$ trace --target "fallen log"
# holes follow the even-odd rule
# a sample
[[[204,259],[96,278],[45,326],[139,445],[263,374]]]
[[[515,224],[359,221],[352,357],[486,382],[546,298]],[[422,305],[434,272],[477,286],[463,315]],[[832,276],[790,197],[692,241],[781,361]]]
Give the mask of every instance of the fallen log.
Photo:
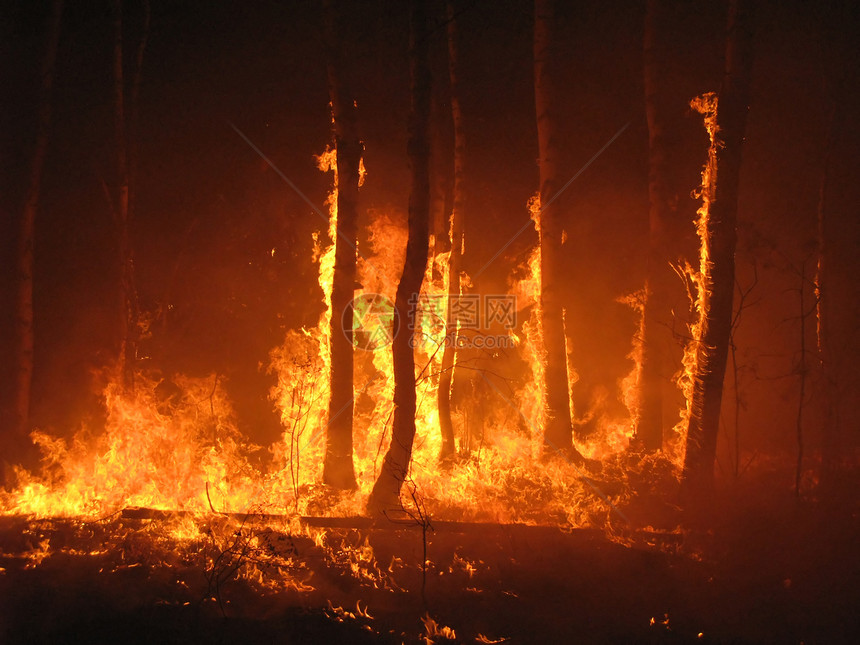
[[[443,520],[428,520],[423,523],[417,519],[405,518],[377,519],[361,516],[333,517],[322,516],[298,516],[301,526],[316,528],[377,531],[424,530],[437,533],[482,533],[499,531],[509,534],[522,534],[527,533],[531,535],[543,533],[560,534],[568,534],[583,538],[592,538],[603,537],[602,531],[592,528],[571,528],[549,525],[534,525],[519,523],[474,522]],[[241,523],[250,524],[285,523],[296,517],[291,515],[258,513],[200,513],[182,510],[167,510],[142,507],[130,507],[123,510],[120,516],[124,519],[165,521],[176,518],[191,517],[224,516]]]
[[[286,525],[297,518],[302,527],[339,530],[355,530],[372,532],[421,531],[426,528],[428,533],[484,535],[501,534],[508,537],[566,536],[577,540],[588,540],[606,539],[606,534],[600,529],[517,523],[474,522],[430,519],[423,524],[418,520],[406,517],[374,519],[362,516],[333,517],[325,516],[298,516],[286,514],[262,513],[226,513],[160,509],[145,507],[127,507],[105,519],[116,519],[140,521],[148,520],[164,522],[181,518],[194,518],[202,522],[211,517],[225,517],[239,524],[248,525]],[[650,528],[627,530],[614,541],[625,543],[630,547],[647,549],[658,548],[678,549],[685,540],[687,533],[654,530]],[[102,524],[101,520],[82,520],[74,518],[46,518],[38,520],[22,515],[0,516],[0,533],[7,535],[22,532],[34,523],[52,523],[58,531],[80,524]]]
[[[288,522],[295,516],[280,514],[256,513],[197,512],[193,511],[156,509],[145,507],[127,507],[121,511],[121,519],[146,520],[157,520],[164,521],[172,519],[188,517],[196,518],[217,517],[226,517],[244,523],[265,523]]]

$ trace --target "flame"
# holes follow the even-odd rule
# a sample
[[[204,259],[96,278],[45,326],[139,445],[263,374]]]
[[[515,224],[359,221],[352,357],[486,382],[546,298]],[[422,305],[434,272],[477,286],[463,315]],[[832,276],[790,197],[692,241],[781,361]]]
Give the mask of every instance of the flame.
[[[543,386],[546,360],[545,348],[541,323],[541,308],[540,304],[541,276],[540,249],[537,245],[531,251],[526,262],[527,271],[524,278],[515,283],[514,289],[522,308],[531,307],[529,318],[523,325],[523,337],[520,341],[521,354],[529,366],[531,374],[520,391],[517,399],[520,404],[524,418],[528,421],[533,429],[542,429],[545,423],[546,407],[546,394]],[[536,231],[540,233],[540,194],[536,193],[528,202],[528,210]],[[533,436],[528,454],[537,457],[541,451],[540,437]]]
[[[427,613],[421,619],[425,629],[425,634],[421,637],[427,645],[431,645],[436,642],[433,637],[440,637],[447,640],[456,640],[456,634],[454,629],[440,624]]]
[[[281,444],[274,448],[275,463],[279,465],[278,490],[288,489],[297,511],[301,490],[318,482],[322,467],[325,445],[324,434],[328,416],[328,404],[330,396],[332,296],[337,232],[338,173],[336,148],[329,146],[315,159],[319,171],[332,173],[332,186],[325,203],[329,211],[328,230],[328,243],[323,246],[318,235],[314,234],[314,259],[319,265],[318,282],[322,292],[324,307],[315,328],[288,332],[283,345],[273,349],[270,355],[270,371],[277,374],[278,380],[270,395],[281,415],[281,420],[285,429]],[[363,184],[367,172],[361,159],[359,170],[359,185]]]
[[[329,221],[328,232],[329,244],[322,249],[319,258],[319,274],[318,281],[323,293],[324,310],[318,322],[317,331],[320,357],[324,374],[329,374],[331,363],[330,336],[330,325],[332,314],[331,296],[332,296],[338,212],[337,207],[338,187],[338,178],[336,154],[336,149],[327,146],[326,151],[316,158],[318,169],[324,172],[332,171],[333,175],[332,188],[325,203],[329,210]],[[324,399],[328,398],[327,390]]]
[[[676,382],[684,397],[685,406],[680,412],[680,417],[672,432],[673,439],[664,449],[679,469],[682,465],[686,441],[686,433],[690,418],[697,358],[697,347],[703,331],[703,314],[705,307],[707,277],[710,271],[710,251],[707,233],[707,225],[717,177],[717,117],[718,97],[716,93],[710,92],[697,97],[690,102],[691,107],[703,115],[704,123],[709,139],[708,157],[702,171],[701,185],[694,195],[702,201],[697,211],[696,229],[700,242],[699,266],[697,271],[687,263],[679,272],[687,280],[694,319],[689,326],[690,341],[685,345],[682,360],[682,368],[676,376]]]
[[[249,458],[255,447],[245,442],[236,429],[235,416],[215,375],[206,379],[176,378],[172,395],[165,400],[165,379],[155,380],[140,376],[134,394],[126,394],[115,384],[109,384],[104,393],[108,413],[105,433],[94,439],[86,429],[74,436],[71,444],[36,431],[32,437],[42,450],[45,475],[37,476],[18,470],[19,484],[17,490],[2,495],[5,512],[42,517],[101,517],[132,506],[206,513],[214,506],[223,512],[249,508],[258,497],[260,483],[256,482]]]

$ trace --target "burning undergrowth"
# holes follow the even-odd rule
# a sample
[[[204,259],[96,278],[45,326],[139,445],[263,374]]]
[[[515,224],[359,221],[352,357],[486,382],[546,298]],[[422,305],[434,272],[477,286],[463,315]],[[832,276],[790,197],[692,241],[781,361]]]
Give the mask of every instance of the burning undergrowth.
[[[505,540],[529,540],[528,528],[555,539],[581,531],[627,545],[634,544],[630,509],[644,499],[656,500],[677,483],[678,460],[659,454],[644,456],[630,450],[636,417],[634,396],[639,365],[635,346],[631,374],[618,385],[630,415],[613,419],[592,410],[596,429],[576,445],[584,460],[545,444],[542,375],[544,357],[539,316],[540,262],[536,251],[527,258],[507,294],[471,294],[468,276],[461,275],[461,294],[448,294],[448,251],[431,256],[415,310],[416,418],[416,436],[397,518],[366,518],[366,506],[392,434],[394,380],[390,338],[396,326],[391,310],[406,243],[403,217],[375,212],[358,265],[358,288],[352,323],[355,334],[353,450],[356,489],[338,490],[322,484],[329,415],[332,317],[333,234],[315,238],[323,308],[316,325],[291,332],[271,351],[268,369],[276,382],[269,395],[282,420],[282,438],[269,447],[255,445],[241,432],[222,376],[193,377],[138,370],[132,387],[113,377],[103,392],[104,429],[82,428],[67,441],[36,430],[32,437],[44,456],[39,472],[16,471],[17,482],[1,492],[4,572],[85,570],[87,579],[95,568],[108,587],[130,579],[142,582],[152,598],[126,600],[224,616],[262,615],[286,607],[326,607],[322,618],[365,634],[437,642],[458,637],[453,629],[426,612],[428,588],[464,589],[474,595],[507,593],[501,582],[504,557],[492,564],[467,558],[461,545],[488,531],[506,530]],[[453,324],[464,343],[452,368],[469,377],[456,382],[452,417],[458,429],[454,454],[443,459],[438,402],[445,342],[450,342]],[[403,623],[381,634],[367,606],[394,617],[399,602],[413,603],[424,632]],[[449,303],[455,296],[497,316],[480,329],[450,318]],[[671,513],[660,530],[650,529],[652,547],[675,543]],[[481,625],[473,637],[479,642],[503,642]],[[332,168],[332,152],[321,157],[322,167]],[[336,223],[336,199],[331,198],[331,221]]]
[[[223,388],[216,378],[171,380],[169,397],[164,380],[139,378],[133,396],[121,394],[112,385],[106,392],[107,430],[99,436],[84,428],[68,442],[37,432],[33,436],[44,454],[41,474],[18,471],[19,485],[2,493],[6,514],[97,519],[130,507],[201,514],[222,513],[252,513],[343,516],[359,515],[382,458],[379,446],[385,438],[386,424],[368,430],[357,447],[359,490],[340,494],[318,484],[324,439],[318,369],[300,372],[288,394],[291,407],[284,413],[284,440],[269,449],[267,459],[260,465],[262,448],[249,443],[239,433]],[[576,465],[560,456],[542,457],[540,440],[524,431],[512,414],[498,416],[509,424],[486,428],[482,446],[441,467],[438,463],[438,441],[423,435],[416,443],[410,481],[416,495],[404,496],[405,506],[414,506],[416,498],[429,515],[448,520],[543,523],[574,527],[601,526],[609,522],[613,505],[623,504],[627,491],[625,470],[606,461],[602,471]],[[290,365],[300,371],[317,358],[299,342],[305,363],[298,360]],[[384,419],[376,411],[366,418]]]
[[[283,438],[267,449],[252,444],[239,431],[223,380],[216,375],[204,378],[138,373],[133,390],[111,382],[103,392],[106,421],[103,433],[84,427],[68,441],[37,431],[32,437],[44,454],[41,473],[17,472],[17,485],[2,492],[4,513],[42,518],[101,518],[131,507],[206,515],[222,513],[260,513],[283,516],[322,515],[361,516],[391,435],[393,376],[391,354],[386,343],[356,349],[354,455],[357,489],[340,493],[320,485],[328,419],[330,303],[333,244],[319,243],[316,255],[325,307],[316,327],[288,332],[284,343],[272,350],[270,369],[277,382],[270,395],[283,421]],[[546,447],[542,438],[541,343],[536,302],[540,268],[534,252],[524,264],[524,275],[511,286],[526,319],[501,330],[516,349],[460,351],[457,367],[472,375],[469,394],[456,405],[455,419],[463,428],[455,457],[439,463],[441,439],[437,403],[442,346],[449,331],[438,304],[447,293],[446,252],[430,261],[415,323],[421,326],[416,349],[417,429],[404,505],[414,515],[457,521],[546,524],[564,527],[606,527],[625,520],[620,508],[631,500],[630,474],[634,472],[640,489],[654,472],[654,484],[664,485],[679,460],[629,453],[636,415],[633,403],[629,419],[600,419],[599,429],[577,446],[589,460],[585,465]],[[405,247],[405,230],[397,218],[379,215],[369,231],[369,248],[360,266],[362,293],[383,302],[393,300],[400,257],[387,249]],[[619,385],[625,394],[635,390],[636,362],[630,376]],[[476,428],[465,421],[479,403],[482,413]],[[518,354],[525,370],[511,368],[510,354]],[[377,327],[392,324],[383,314],[374,318]]]

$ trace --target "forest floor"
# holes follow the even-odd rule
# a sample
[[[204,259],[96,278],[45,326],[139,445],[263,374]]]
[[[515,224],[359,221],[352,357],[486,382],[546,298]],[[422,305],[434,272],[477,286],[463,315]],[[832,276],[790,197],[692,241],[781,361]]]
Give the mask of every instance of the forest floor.
[[[244,523],[199,526],[200,538],[181,547],[158,531],[159,520],[111,518],[97,523],[0,518],[0,636],[2,643],[447,643],[855,643],[860,625],[860,519],[856,498],[848,506],[795,500],[791,495],[765,497],[735,492],[713,506],[706,522],[688,517],[685,523],[709,527],[665,533],[634,532],[609,540],[599,531],[487,524],[431,529],[392,527],[328,530],[325,538]]]

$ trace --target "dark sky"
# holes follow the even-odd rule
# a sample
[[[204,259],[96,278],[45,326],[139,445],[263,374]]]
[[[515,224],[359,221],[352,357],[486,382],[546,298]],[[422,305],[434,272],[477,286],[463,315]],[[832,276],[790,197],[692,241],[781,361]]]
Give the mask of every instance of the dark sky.
[[[142,305],[153,313],[171,307],[167,325],[149,348],[161,369],[203,374],[218,370],[232,382],[246,431],[269,441],[278,431],[265,399],[269,381],[257,368],[288,328],[315,322],[319,309],[310,238],[324,223],[233,131],[231,123],[244,132],[321,209],[330,179],[315,169],[312,158],[330,139],[320,2],[154,1],[140,96],[140,200],[133,232]],[[746,359],[756,370],[746,392],[765,441],[779,442],[789,418],[784,403],[797,393],[795,379],[785,377],[797,364],[794,269],[810,259],[829,100],[824,78],[844,78],[831,163],[832,260],[838,336],[848,402],[858,393],[852,363],[860,357],[854,336],[860,299],[854,278],[858,245],[856,165],[858,161],[856,15],[838,13],[839,3],[773,2],[760,2],[753,94],[742,178],[739,278],[750,280],[752,259],[760,270],[759,303],[741,333]],[[570,324],[576,338],[588,337],[579,356],[585,376],[610,386],[623,374],[636,319],[614,299],[642,287],[647,229],[647,141],[641,59],[644,2],[564,2],[559,18],[564,76],[563,173],[572,177],[622,126],[630,125],[558,202],[567,222]],[[115,315],[115,234],[101,184],[114,182],[111,86],[111,2],[67,2],[57,68],[54,117],[38,223],[36,295],[37,358],[34,415],[39,423],[61,432],[92,404],[90,371],[110,359]],[[532,3],[475,0],[459,2],[463,101],[467,141],[467,271],[476,272],[528,219],[525,203],[537,186],[531,47]],[[350,2],[350,28],[344,38],[355,83],[369,174],[361,208],[405,210],[409,191],[405,149],[408,104],[407,3],[390,0]],[[35,98],[49,2],[9,1],[0,8],[0,196],[3,268],[0,360],[9,364],[13,241],[34,133]],[[678,4],[672,91],[683,101],[718,87],[723,63],[725,3],[704,0]],[[688,111],[678,125],[682,143],[676,165],[693,191],[704,159],[706,140],[699,116]],[[537,238],[530,229],[514,242],[476,283],[484,291],[502,289]],[[443,26],[438,16],[433,43],[437,115],[447,113]],[[141,3],[126,1],[124,37],[131,48],[141,35]],[[690,198],[678,207],[692,222],[697,204]],[[451,127],[445,116],[439,126],[443,142]],[[12,375],[3,371],[4,393]]]

